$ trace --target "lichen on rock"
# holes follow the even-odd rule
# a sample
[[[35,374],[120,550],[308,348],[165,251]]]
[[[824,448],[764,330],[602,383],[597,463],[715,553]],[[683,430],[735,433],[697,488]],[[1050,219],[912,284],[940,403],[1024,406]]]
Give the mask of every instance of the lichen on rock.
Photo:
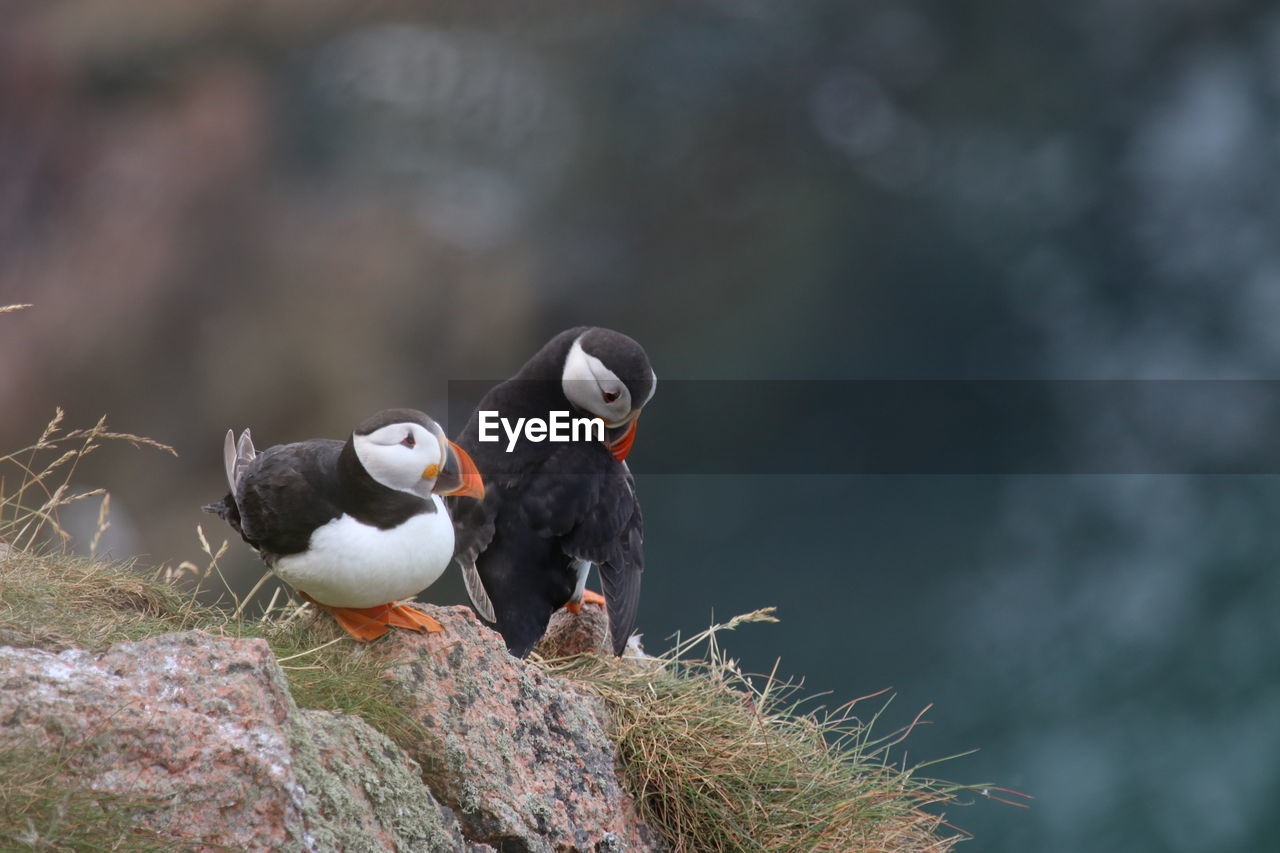
[[[511,657],[497,634],[481,626],[468,608],[434,608],[431,614],[445,626],[443,633],[427,635],[397,633],[387,644],[392,655],[410,662],[391,671],[411,695],[413,713],[430,733],[421,745],[409,750],[424,767],[424,776],[437,799],[454,806],[467,837],[507,850],[547,851],[646,850],[658,848],[657,834],[645,826],[617,777],[615,747],[608,735],[608,714],[601,700],[569,682],[554,678],[528,663]]]
[[[422,783],[418,765],[386,737],[357,718],[328,711],[303,710],[291,721],[290,734],[297,776],[304,791],[303,811],[311,842],[322,850],[366,851],[373,853],[394,849],[417,850],[454,850],[465,846],[458,823],[451,811],[437,803]]]
[[[0,743],[34,745],[68,757],[61,782],[148,804],[137,820],[160,835],[191,846],[255,850],[461,850],[464,843],[457,826],[418,779],[416,766],[398,747],[357,718],[295,707],[280,669],[265,641],[230,639],[195,631],[116,645],[104,653],[0,648],[0,719],[5,720]]]
[[[408,692],[408,711],[426,732],[421,742],[403,748],[356,716],[297,707],[267,642],[192,631],[115,644],[102,652],[0,647],[0,748],[19,747],[65,756],[57,783],[142,804],[132,819],[177,848],[302,851],[597,851],[662,849],[658,836],[642,822],[616,774],[616,757],[601,700],[507,653],[498,635],[481,625],[466,608],[430,608],[446,630],[429,636],[397,632],[370,648],[351,648],[351,654],[377,654],[388,663],[387,675]],[[605,636],[603,618],[586,622]]]

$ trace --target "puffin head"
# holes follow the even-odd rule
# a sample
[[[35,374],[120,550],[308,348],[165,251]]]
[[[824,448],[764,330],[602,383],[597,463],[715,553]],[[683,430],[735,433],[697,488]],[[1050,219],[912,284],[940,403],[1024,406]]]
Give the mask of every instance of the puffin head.
[[[350,440],[358,460],[370,477],[383,486],[429,499],[431,495],[462,495],[480,499],[484,498],[484,486],[477,468],[465,451],[447,439],[441,427],[425,413],[410,409],[391,409],[382,411],[363,422],[353,432]]]
[[[606,432],[606,445],[619,462],[625,459],[634,441],[636,423],[643,407],[653,396],[657,380],[644,349],[630,337],[609,329],[594,327],[583,331],[573,342],[564,361],[561,380],[564,395],[577,409],[603,420]]]

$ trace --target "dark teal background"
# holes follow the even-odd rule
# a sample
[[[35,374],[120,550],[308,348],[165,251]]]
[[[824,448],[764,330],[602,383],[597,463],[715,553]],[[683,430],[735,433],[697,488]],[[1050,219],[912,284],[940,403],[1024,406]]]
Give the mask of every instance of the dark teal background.
[[[983,801],[947,815],[984,851],[1252,852],[1271,848],[1280,828],[1280,593],[1275,393],[1280,360],[1280,14],[1272,3],[1077,2],[503,2],[369,3],[107,0],[92,4],[10,3],[0,38],[0,303],[34,302],[32,310],[0,317],[0,440],[7,449],[29,443],[59,404],[79,426],[97,419],[174,444],[180,459],[121,448],[98,451],[78,472],[81,483],[113,491],[109,552],[148,563],[201,561],[195,524],[217,542],[232,534],[197,509],[223,492],[220,447],[226,428],[251,426],[259,445],[345,433],[378,408],[413,405],[458,424],[450,383],[508,376],[554,332],[583,322],[618,327],[646,345],[661,382],[631,455],[647,517],[648,566],[639,623],[651,648],[746,610],[777,605],[781,625],[747,627],[727,642],[748,668],[800,678],[832,706],[889,686],[897,696],[882,723],[890,731],[932,703],[931,721],[903,744],[907,762],[981,750],[932,770],[948,780],[1002,784],[1035,795],[1029,811]],[[916,397],[919,382],[979,383],[993,418],[972,418],[972,396]],[[262,572],[247,548],[233,543],[222,567],[244,589]],[[1106,405],[1080,398],[1075,380],[1104,381]],[[433,601],[462,601],[456,577],[428,592]],[[1204,380],[1205,393],[1183,393],[1172,380]]]

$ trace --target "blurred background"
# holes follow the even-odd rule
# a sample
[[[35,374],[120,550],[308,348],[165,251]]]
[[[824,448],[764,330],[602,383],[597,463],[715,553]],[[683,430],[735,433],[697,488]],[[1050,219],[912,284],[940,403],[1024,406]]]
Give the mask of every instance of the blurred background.
[[[80,427],[97,420],[175,445],[180,458],[116,447],[95,454],[79,479],[112,492],[111,554],[155,564],[200,561],[196,524],[216,542],[233,534],[197,508],[225,492],[219,445],[226,428],[251,425],[259,445],[346,433],[384,406],[416,405],[460,427],[468,413],[448,411],[450,381],[503,379],[556,331],[581,322],[618,328],[644,343],[661,380],[738,380],[808,380],[805,396],[773,419],[840,424],[812,438],[803,471],[757,471],[752,458],[683,471],[662,461],[738,428],[732,419],[665,402],[661,381],[631,458],[646,511],[648,567],[639,624],[651,649],[740,612],[776,604],[782,624],[750,627],[728,641],[748,669],[794,676],[831,705],[892,686],[885,733],[932,702],[931,721],[905,743],[907,763],[980,749],[931,771],[953,781],[1004,784],[1036,796],[1029,811],[983,801],[948,814],[985,851],[1260,851],[1280,833],[1280,481],[1263,470],[1212,476],[1166,458],[1143,474],[1018,465],[1018,435],[972,435],[1008,450],[991,470],[819,468],[823,446],[859,447],[859,415],[839,408],[850,380],[1207,380],[1280,379],[1280,12],[1273,3],[1215,0],[697,2],[380,2],[6,2],[0,41],[0,303],[34,302],[32,310],[0,317],[0,448],[30,444],[59,404]],[[1256,443],[1274,433],[1276,395],[1260,385],[1223,407],[1170,394],[1119,421],[1052,399],[1063,383],[1046,381],[1026,423],[1082,454],[1103,438],[1140,455],[1172,432],[1181,448]],[[262,574],[253,554],[234,542],[223,566],[245,588]],[[464,600],[454,577],[426,596],[443,604]]]

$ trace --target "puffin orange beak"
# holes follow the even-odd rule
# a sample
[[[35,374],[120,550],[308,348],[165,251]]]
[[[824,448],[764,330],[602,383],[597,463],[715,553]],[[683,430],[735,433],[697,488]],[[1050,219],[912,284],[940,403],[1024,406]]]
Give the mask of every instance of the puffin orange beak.
[[[606,443],[606,446],[618,462],[623,462],[629,453],[634,443],[636,430],[638,421],[638,412],[624,434],[618,438]]]
[[[485,489],[482,477],[472,459],[461,447],[446,439],[447,451],[446,463],[438,478],[435,490],[438,494],[450,496],[466,496],[481,500],[485,497]]]

